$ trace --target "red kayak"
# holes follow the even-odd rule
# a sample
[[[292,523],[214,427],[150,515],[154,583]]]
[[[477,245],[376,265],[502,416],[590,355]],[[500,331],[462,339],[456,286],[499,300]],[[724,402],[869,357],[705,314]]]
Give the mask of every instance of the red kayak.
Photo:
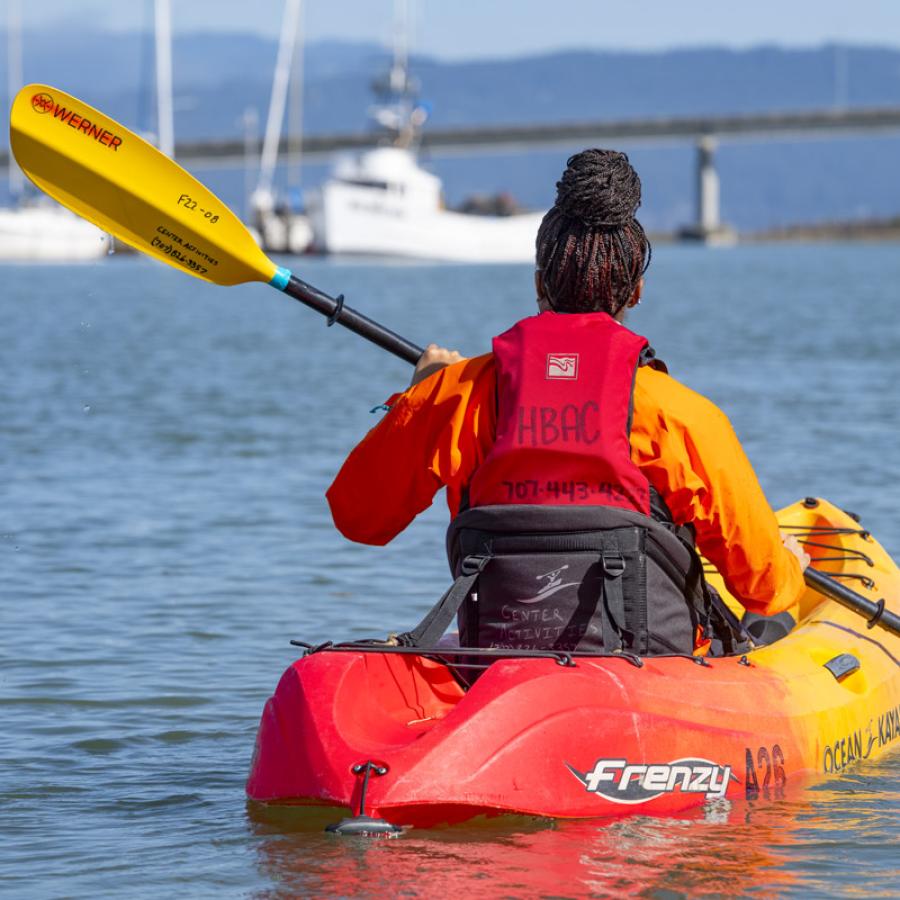
[[[865,628],[865,620],[809,589],[795,610],[798,625],[782,639],[737,658],[590,656],[551,651],[479,651],[481,657],[446,649],[429,652],[375,643],[316,647],[287,669],[263,714],[246,792],[256,801],[342,807],[361,819],[365,832],[376,819],[384,826],[430,826],[505,812],[562,818],[608,816],[636,812],[663,816],[711,801],[778,794],[807,777],[840,773],[858,759],[872,759],[900,745],[900,638]],[[793,529],[808,545],[822,570],[850,580],[873,599],[900,594],[900,572],[881,547],[850,517],[823,501],[814,509],[799,503],[781,513],[782,528]],[[465,689],[452,671],[462,663],[480,663],[491,652],[498,656],[471,688]]]

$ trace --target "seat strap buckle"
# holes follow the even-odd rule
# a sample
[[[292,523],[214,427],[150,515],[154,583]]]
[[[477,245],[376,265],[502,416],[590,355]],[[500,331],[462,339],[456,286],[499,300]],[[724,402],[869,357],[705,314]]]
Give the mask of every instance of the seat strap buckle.
[[[626,567],[626,562],[624,558],[620,553],[613,551],[604,551],[601,556],[601,563],[605,577],[609,579],[615,579],[620,577],[624,574]]]
[[[470,555],[463,558],[460,568],[460,576],[470,576],[480,574],[485,568],[491,557],[484,555]]]

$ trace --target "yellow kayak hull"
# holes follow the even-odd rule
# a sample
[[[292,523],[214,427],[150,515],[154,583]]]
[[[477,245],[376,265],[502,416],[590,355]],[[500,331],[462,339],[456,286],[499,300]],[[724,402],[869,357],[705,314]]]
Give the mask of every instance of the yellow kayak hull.
[[[808,588],[791,612],[798,623],[791,633],[772,645],[756,649],[748,656],[754,666],[772,672],[771,684],[784,691],[779,703],[770,710],[782,729],[790,726],[795,746],[805,762],[805,768],[824,775],[839,772],[858,759],[875,759],[900,745],[900,639],[881,629],[868,629],[865,619]],[[796,534],[812,557],[812,565],[873,602],[885,598],[889,608],[896,609],[900,595],[900,570],[883,548],[852,516],[824,500],[807,499],[780,511],[778,517],[783,532]],[[706,576],[738,615],[741,609],[715,571]],[[837,675],[825,666],[835,659]]]

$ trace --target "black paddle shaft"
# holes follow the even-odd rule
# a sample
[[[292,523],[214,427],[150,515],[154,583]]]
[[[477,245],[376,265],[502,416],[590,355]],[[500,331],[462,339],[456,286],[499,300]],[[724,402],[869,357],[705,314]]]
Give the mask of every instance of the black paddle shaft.
[[[329,326],[338,323],[411,364],[415,365],[425,350],[421,348],[369,318],[344,304],[343,295],[333,298],[292,274],[283,292],[327,317]]]
[[[870,629],[876,625],[900,637],[900,616],[886,609],[883,599],[873,602],[848,588],[826,574],[808,567],[805,572],[805,581],[813,589],[868,619],[867,623]]]

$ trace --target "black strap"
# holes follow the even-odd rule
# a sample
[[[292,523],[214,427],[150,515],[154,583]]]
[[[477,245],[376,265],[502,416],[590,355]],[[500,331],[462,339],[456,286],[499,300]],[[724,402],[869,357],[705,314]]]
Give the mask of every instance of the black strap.
[[[466,598],[472,591],[478,578],[490,560],[491,556],[481,555],[470,555],[463,559],[459,575],[451,586],[415,628],[397,635],[396,639],[401,646],[418,647],[434,647],[458,612]]]
[[[685,573],[660,543],[652,539],[648,543],[648,553],[657,565],[681,575],[686,586],[686,599],[689,605],[695,625],[699,625],[705,638],[717,638],[721,641],[725,655],[741,653],[748,649],[750,636],[739,620],[712,587],[706,582],[700,557],[697,553],[693,526],[689,524],[679,526],[674,524],[670,510],[661,495],[651,485],[651,516],[678,538],[691,555],[690,571]]]
[[[679,526],[674,523],[672,514],[665,500],[656,488],[651,483],[650,488],[650,516],[657,522],[669,531],[676,535],[692,554],[696,554],[696,544],[694,527],[690,522]]]
[[[527,534],[510,535],[490,538],[490,548],[492,553],[498,556],[506,554],[590,552],[594,551],[603,554],[621,555],[622,551],[637,552],[640,548],[640,540],[638,536],[641,526],[627,525],[620,528],[583,532]],[[487,539],[480,536],[475,541],[477,546],[484,546]]]
[[[622,634],[625,629],[625,603],[622,576],[626,566],[624,557],[619,552],[609,551],[601,554],[601,564],[604,576],[603,595],[606,615],[602,617],[603,646],[604,652],[612,652],[622,648]]]
[[[723,652],[727,655],[744,652],[749,646],[749,636],[738,619],[704,577],[703,568],[688,526],[672,525],[669,529],[681,542],[690,554],[690,570],[686,573],[660,543],[651,537],[647,544],[647,555],[664,570],[669,570],[669,577],[677,583],[679,577],[684,580],[685,594],[695,625],[699,625],[705,638],[718,638],[722,643]]]
[[[724,655],[734,655],[745,652],[753,646],[752,637],[741,622],[715,590],[703,579],[703,586],[710,614],[713,635],[721,641]]]

